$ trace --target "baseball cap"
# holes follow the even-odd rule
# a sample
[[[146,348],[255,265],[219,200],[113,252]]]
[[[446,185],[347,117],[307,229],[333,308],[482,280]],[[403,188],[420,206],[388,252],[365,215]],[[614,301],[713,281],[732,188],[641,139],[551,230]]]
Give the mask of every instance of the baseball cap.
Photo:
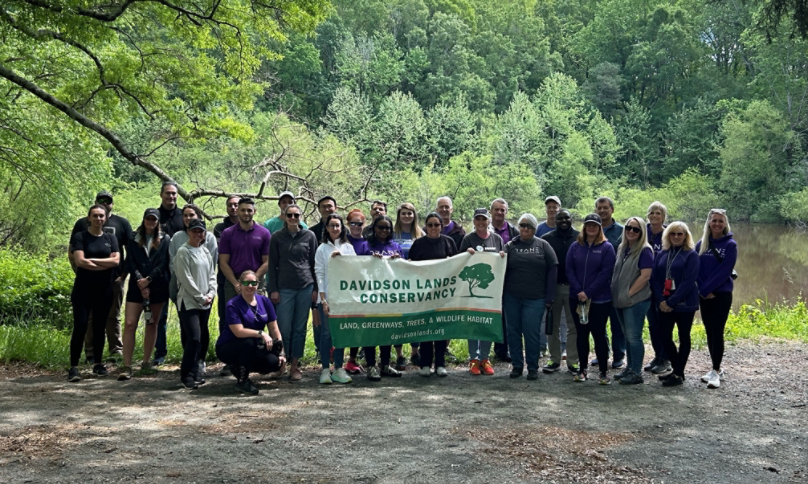
[[[112,194],[105,190],[101,190],[96,196],[96,200],[98,200],[102,198],[109,198],[112,202],[113,198]]]
[[[560,198],[556,196],[547,196],[544,203],[546,204],[550,201],[553,201],[556,202],[560,207],[561,203]]]
[[[600,216],[596,214],[592,213],[587,215],[584,220],[584,224],[588,223],[590,222],[595,223],[600,226],[602,226],[602,221]]]
[[[288,196],[292,198],[293,202],[296,201],[296,198],[294,194],[290,191],[284,191],[280,193],[279,196],[278,200],[280,201],[283,197]]]
[[[144,213],[143,218],[144,219],[145,219],[150,216],[152,216],[156,217],[159,222],[160,218],[160,215],[158,210],[154,208],[147,208]]]
[[[479,208],[475,210],[473,218],[477,218],[479,216],[483,216],[490,220],[491,218],[490,214],[488,210],[484,208]]]
[[[204,221],[204,220],[197,218],[196,219],[192,219],[189,223],[188,227],[188,231],[196,229],[201,229],[205,230],[206,229],[206,225]]]

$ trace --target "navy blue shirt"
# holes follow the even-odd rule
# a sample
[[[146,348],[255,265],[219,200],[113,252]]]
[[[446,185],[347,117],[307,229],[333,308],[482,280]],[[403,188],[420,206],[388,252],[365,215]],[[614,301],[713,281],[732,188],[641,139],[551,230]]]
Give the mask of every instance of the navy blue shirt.
[[[278,320],[273,306],[269,298],[256,293],[256,307],[251,307],[240,294],[236,296],[227,302],[225,314],[225,322],[226,322],[216,344],[218,346],[238,338],[231,331],[230,325],[241,324],[245,328],[252,329],[258,331],[264,330],[269,322]]]

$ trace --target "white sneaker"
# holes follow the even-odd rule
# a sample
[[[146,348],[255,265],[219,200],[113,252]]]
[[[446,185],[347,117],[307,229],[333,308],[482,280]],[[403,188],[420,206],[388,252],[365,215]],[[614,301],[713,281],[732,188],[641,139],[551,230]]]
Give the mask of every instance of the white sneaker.
[[[331,376],[331,381],[338,383],[346,384],[352,382],[352,378],[349,376],[344,368],[337,368]]]
[[[428,377],[431,376],[431,368],[429,367],[422,367],[419,371],[419,375],[424,377]]]
[[[713,371],[713,378],[708,381],[707,387],[710,388],[719,388],[720,386],[720,379],[718,373]]]
[[[439,366],[440,367],[436,367],[436,369],[435,373],[440,377],[444,377],[448,376],[448,373],[445,367]]]
[[[319,382],[322,384],[331,384],[332,380],[331,373],[329,368],[324,368],[321,372],[321,374]]]
[[[725,380],[726,378],[726,374],[723,368],[718,372],[718,376],[721,381]]]
[[[705,383],[709,383],[709,382],[714,379],[719,377],[718,376],[717,372],[713,369],[710,370],[710,371],[701,377],[701,381]]]
[[[198,362],[198,376],[203,377],[207,376],[206,375],[206,363],[204,359],[200,359]]]

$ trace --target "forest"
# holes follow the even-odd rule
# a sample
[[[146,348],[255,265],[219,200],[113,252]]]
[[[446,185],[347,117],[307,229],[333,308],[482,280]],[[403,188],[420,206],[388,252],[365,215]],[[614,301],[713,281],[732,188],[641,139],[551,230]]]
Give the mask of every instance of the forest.
[[[157,205],[160,181],[177,180],[182,198],[199,203],[210,217],[223,215],[225,194],[248,194],[260,200],[258,219],[275,216],[277,192],[288,189],[298,194],[310,221],[317,222],[313,202],[326,193],[337,197],[340,208],[367,207],[366,201],[411,202],[424,214],[441,194],[454,197],[456,217],[463,220],[498,196],[509,200],[512,212],[543,213],[543,196],[556,195],[579,216],[591,211],[593,198],[605,194],[615,199],[617,218],[643,214],[652,200],[662,200],[676,219],[696,220],[712,207],[728,207],[732,220],[800,224],[808,219],[808,44],[798,1],[726,0],[281,0],[269,3],[255,0],[154,1],[6,0],[0,10],[0,244],[36,253],[65,249],[70,228],[102,188],[115,193],[115,210],[137,223],[144,208]]]

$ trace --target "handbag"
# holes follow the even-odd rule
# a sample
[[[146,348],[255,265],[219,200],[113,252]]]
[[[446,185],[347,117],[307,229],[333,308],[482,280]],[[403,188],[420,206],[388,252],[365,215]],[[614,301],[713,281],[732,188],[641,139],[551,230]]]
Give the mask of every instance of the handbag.
[[[710,249],[714,257],[718,260],[719,264],[723,263],[724,259],[720,254],[716,248],[712,246],[711,242],[709,245],[709,249]],[[732,280],[736,280],[738,277],[738,275],[734,267],[730,276]]]

